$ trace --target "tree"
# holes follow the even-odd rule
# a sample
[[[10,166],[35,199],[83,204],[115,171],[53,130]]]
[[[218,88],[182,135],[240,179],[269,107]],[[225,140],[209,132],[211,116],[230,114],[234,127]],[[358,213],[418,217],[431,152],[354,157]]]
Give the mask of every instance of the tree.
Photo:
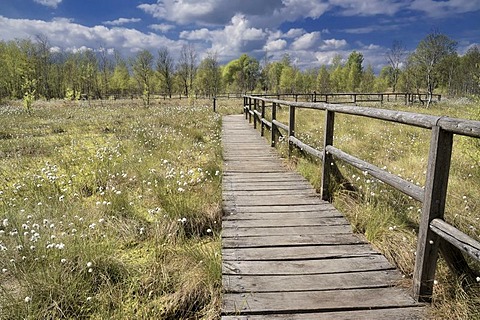
[[[174,77],[174,61],[169,52],[168,48],[164,47],[158,51],[157,65],[156,66],[158,74],[159,74],[162,91],[169,95],[171,99],[173,89]]]
[[[372,65],[368,65],[367,69],[363,72],[361,81],[360,86],[360,91],[363,92],[369,93],[374,91],[375,87],[375,76]]]
[[[297,88],[296,87],[295,79],[296,77],[297,71],[294,67],[287,65],[282,70],[281,76],[280,79],[280,88],[282,93],[295,93]]]
[[[392,45],[392,46],[386,53],[386,59],[390,66],[392,71],[391,75],[391,79],[392,91],[396,92],[397,83],[400,73],[400,68],[403,62],[404,62],[406,49],[405,48],[401,41],[395,40]]]
[[[363,56],[360,52],[353,51],[349,56],[345,67],[347,76],[347,90],[353,92],[359,91],[360,84],[362,80],[363,69],[362,65],[363,61]]]
[[[440,78],[439,75],[439,66],[443,59],[444,59],[450,55],[456,54],[456,49],[457,43],[449,38],[449,37],[436,31],[434,31],[426,36],[419,44],[412,56],[412,63],[419,68],[419,70],[425,78],[428,96],[427,103],[427,107],[429,106],[432,100],[433,92],[437,85]]]
[[[113,73],[111,79],[111,88],[114,94],[124,96],[127,92],[129,88],[130,76],[127,63],[119,54],[116,54],[115,59],[115,65]]]
[[[200,92],[209,97],[213,97],[217,95],[220,89],[221,85],[221,73],[219,64],[216,53],[209,53],[206,58],[203,59],[200,64],[197,71],[196,82],[195,86]]]
[[[183,91],[187,97],[192,90],[194,79],[196,74],[197,66],[197,55],[195,49],[193,45],[189,44],[182,47],[178,61],[177,69],[177,73],[183,86]]]
[[[152,90],[152,79],[153,75],[152,66],[154,58],[152,54],[147,50],[143,50],[138,52],[135,58],[132,63],[133,74],[138,84],[140,90],[142,90],[142,97],[144,102],[144,106],[148,107],[150,104],[150,97]]]
[[[331,90],[330,79],[330,75],[326,66],[322,65],[319,70],[317,77],[316,86],[318,93],[329,93]]]
[[[333,58],[331,70],[330,77],[331,88],[333,92],[344,92],[346,89],[347,76],[346,73],[347,69],[343,66],[342,62],[342,58],[341,56],[337,54]]]

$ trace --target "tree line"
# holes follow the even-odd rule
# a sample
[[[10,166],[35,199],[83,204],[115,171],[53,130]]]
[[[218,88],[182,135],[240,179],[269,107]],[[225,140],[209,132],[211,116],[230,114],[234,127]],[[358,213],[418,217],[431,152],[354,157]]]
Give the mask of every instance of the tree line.
[[[0,41],[0,99],[22,99],[28,104],[37,99],[92,99],[119,97],[141,96],[147,106],[153,94],[171,96],[176,94],[189,95],[215,96],[221,92],[303,93],[366,92],[427,92],[431,95],[435,91],[452,96],[476,95],[480,93],[480,51],[478,46],[473,46],[463,55],[458,54],[456,41],[441,33],[434,31],[426,36],[413,52],[408,52],[401,42],[395,41],[385,54],[385,65],[377,76],[372,65],[365,66],[362,52],[352,51],[346,60],[338,54],[334,57],[330,65],[302,70],[286,55],[279,61],[271,61],[267,54],[261,61],[246,54],[221,66],[215,53],[209,53],[200,61],[193,45],[184,45],[176,58],[165,46],[154,53],[143,49],[132,57],[124,58],[117,52],[111,52],[103,48],[73,52],[62,52],[51,47],[47,38],[43,36],[37,36],[33,39],[23,39],[11,41]]]

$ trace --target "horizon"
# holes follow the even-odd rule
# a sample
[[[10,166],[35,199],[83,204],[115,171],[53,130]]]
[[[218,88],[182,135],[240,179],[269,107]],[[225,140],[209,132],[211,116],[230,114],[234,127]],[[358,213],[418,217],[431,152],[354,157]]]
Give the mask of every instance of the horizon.
[[[394,41],[400,41],[408,52],[412,52],[423,38],[435,29],[458,42],[457,52],[462,55],[472,46],[480,44],[480,1],[454,0],[445,1],[423,0],[400,1],[396,0],[377,0],[360,2],[352,0],[309,1],[305,0],[232,1],[212,0],[205,1],[189,0],[178,1],[170,0],[147,1],[109,0],[100,1],[36,0],[5,0],[0,6],[0,40],[7,41],[17,39],[33,38],[38,35],[46,37],[51,45],[51,50],[71,52],[88,49],[118,51],[125,57],[132,56],[138,51],[146,49],[154,53],[165,46],[176,57],[184,44],[193,44],[200,60],[210,52],[216,53],[220,63],[225,64],[245,53],[261,61],[266,53],[271,61],[279,61],[286,53],[300,69],[308,69],[331,64],[333,57],[338,54],[345,60],[353,50],[362,53],[364,57],[364,66],[371,65],[377,73],[386,63],[385,54]]]

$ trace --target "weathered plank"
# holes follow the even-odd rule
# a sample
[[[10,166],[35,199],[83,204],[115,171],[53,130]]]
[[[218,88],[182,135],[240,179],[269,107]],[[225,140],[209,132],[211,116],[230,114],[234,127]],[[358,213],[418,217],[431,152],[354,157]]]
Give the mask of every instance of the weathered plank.
[[[241,276],[223,276],[223,285],[226,291],[233,293],[270,292],[318,291],[327,290],[340,290],[366,288],[382,288],[396,285],[401,278],[398,271],[394,270],[381,270],[383,271],[356,272],[329,274],[299,275],[277,276],[251,276],[247,275]]]
[[[228,293],[224,294],[222,311],[226,314],[234,314],[241,312],[245,314],[250,314],[284,312],[292,312],[348,310],[387,308],[410,307],[420,306],[415,301],[402,290],[395,288],[374,288],[370,289],[363,289],[319,291],[252,293],[250,294],[240,293]]]
[[[311,246],[272,247],[254,248],[222,248],[222,257],[224,261],[248,261],[250,260],[257,261],[266,260],[264,261],[285,260],[327,259],[340,258],[362,257],[380,254],[367,244],[358,244],[345,246],[333,245]]]
[[[300,218],[296,219],[293,217],[290,219],[286,219],[282,220],[276,219],[269,220],[265,219],[245,220],[225,220],[221,223],[223,228],[258,227],[286,227],[286,234],[288,234],[288,226],[326,226],[345,225],[349,225],[346,219],[342,217],[323,218],[321,219],[316,218],[310,219],[305,218],[300,220]]]
[[[346,225],[323,226],[300,226],[296,225],[288,227],[245,227],[223,228],[222,234],[222,238],[235,237],[269,236],[284,236],[287,231],[289,236],[296,235],[300,236],[309,235],[320,235],[343,234],[351,234],[352,230],[350,225]]]
[[[314,219],[311,223],[317,225],[316,221],[319,221],[319,218],[330,218],[337,217],[344,218],[338,211],[328,210],[323,211],[302,211],[280,212],[246,212],[224,211],[225,214],[222,220],[279,220],[294,219],[298,220],[309,219]]]
[[[393,308],[369,310],[343,311],[327,311],[320,313],[295,313],[279,314],[259,315],[237,316],[225,316],[221,318],[224,320],[263,320],[267,319],[290,320],[419,320],[426,319],[424,314],[425,314],[424,308],[418,307],[411,307],[407,308]]]
[[[371,255],[373,256],[332,259],[312,260],[276,261],[224,261],[223,268],[223,274],[238,275],[283,275],[306,274],[318,274],[363,271],[386,270],[394,269],[390,264],[382,255]]]

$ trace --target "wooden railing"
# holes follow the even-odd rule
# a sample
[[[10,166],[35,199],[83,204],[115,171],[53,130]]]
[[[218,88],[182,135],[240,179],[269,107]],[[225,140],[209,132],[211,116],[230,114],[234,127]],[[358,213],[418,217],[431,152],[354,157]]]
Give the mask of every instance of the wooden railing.
[[[333,166],[325,164],[332,164],[335,157],[367,173],[419,201],[423,203],[418,236],[415,266],[413,277],[414,297],[419,301],[426,302],[431,301],[438,254],[439,250],[450,268],[458,274],[463,273],[468,265],[462,253],[466,253],[474,259],[480,262],[480,243],[443,220],[454,134],[480,138],[480,121],[476,121],[398,111],[373,108],[316,103],[288,101],[255,96],[244,96],[244,110],[246,118],[254,122],[254,128],[261,124],[261,132],[263,136],[266,128],[270,130],[272,148],[278,141],[279,129],[286,130],[289,144],[289,155],[294,146],[313,156],[321,159],[323,163],[321,196],[325,200],[331,199],[329,192],[330,178]],[[377,119],[414,126],[431,130],[431,138],[425,188],[416,185],[369,163],[344,152],[333,145],[335,113],[340,113]],[[317,150],[298,139],[295,135],[295,111],[298,108],[326,111],[323,150]],[[281,105],[289,107],[289,124],[283,124],[277,120],[277,108]],[[265,114],[267,107],[271,110],[271,122],[266,119]]]
[[[428,94],[424,93],[396,93],[398,92],[390,93],[318,93],[314,92],[312,93],[308,93],[300,94],[296,93],[292,94],[255,94],[251,96],[268,98],[266,97],[281,99],[281,98],[285,99],[292,98],[296,102],[300,101],[313,102],[321,102],[335,104],[355,104],[366,102],[375,102],[379,103],[390,102],[402,102],[406,105],[412,104],[417,101],[423,103],[428,99]],[[432,95],[433,101],[437,102],[441,102],[441,95],[439,94]]]

